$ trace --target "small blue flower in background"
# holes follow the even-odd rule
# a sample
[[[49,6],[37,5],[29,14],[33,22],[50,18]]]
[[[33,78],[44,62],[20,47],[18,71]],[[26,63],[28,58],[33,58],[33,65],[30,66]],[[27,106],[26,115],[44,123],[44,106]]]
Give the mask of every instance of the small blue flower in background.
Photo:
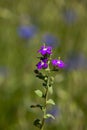
[[[44,34],[42,38],[42,42],[46,44],[48,46],[56,47],[59,46],[59,42],[57,37],[49,33],[45,34]]]
[[[8,68],[4,66],[0,66],[0,76],[7,76],[9,72]]]
[[[4,66],[0,66],[0,84],[2,84],[5,80],[8,75],[9,75],[9,69],[8,68]]]
[[[18,28],[17,32],[20,38],[26,39],[30,39],[30,38],[34,37],[37,32],[37,30],[36,26],[32,25],[33,26],[27,25],[20,25]]]
[[[75,10],[71,9],[65,9],[63,12],[63,20],[68,24],[72,24],[76,22],[77,20],[77,14]]]
[[[58,117],[60,113],[60,109],[56,106],[54,106],[49,110],[48,109],[47,113],[52,114],[56,119]],[[46,119],[47,122],[52,122],[54,120],[51,118]]]
[[[79,69],[83,69],[87,68],[87,60],[84,55],[80,53],[81,54],[77,54],[73,52],[73,55],[72,53],[66,61],[67,66],[66,67],[67,70],[72,70]]]

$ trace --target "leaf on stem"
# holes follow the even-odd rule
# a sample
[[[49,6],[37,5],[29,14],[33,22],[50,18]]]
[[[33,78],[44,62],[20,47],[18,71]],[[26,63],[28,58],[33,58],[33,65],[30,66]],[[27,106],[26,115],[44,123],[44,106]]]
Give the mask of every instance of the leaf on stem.
[[[45,119],[50,118],[55,119],[55,117],[51,114],[46,114],[44,117]]]
[[[49,89],[48,90],[50,94],[53,94],[53,90],[52,86],[47,88]]]
[[[46,103],[48,104],[55,105],[55,102],[51,99],[49,99],[49,101],[48,99]]]
[[[40,97],[44,96],[43,95],[42,91],[40,90],[35,90],[36,95]]]
[[[40,108],[42,111],[43,106],[39,104],[35,105],[32,105],[29,107],[34,108]]]

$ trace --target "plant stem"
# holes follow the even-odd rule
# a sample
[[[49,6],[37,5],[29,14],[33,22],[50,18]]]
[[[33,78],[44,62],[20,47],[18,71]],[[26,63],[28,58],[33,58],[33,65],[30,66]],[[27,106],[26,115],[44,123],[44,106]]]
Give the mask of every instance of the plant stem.
[[[47,103],[48,93],[49,82],[49,78],[48,76],[47,86],[45,95],[45,99],[44,110],[42,122],[42,125],[41,130],[43,130],[45,121],[44,115],[45,117],[47,109],[47,105],[46,101]]]
[[[45,129],[44,128],[45,121],[45,117],[47,110],[47,104],[48,94],[48,90],[50,82],[50,69],[49,65],[50,63],[50,59],[48,62],[48,77],[46,90],[45,95],[45,97],[44,110],[42,122],[41,130]]]

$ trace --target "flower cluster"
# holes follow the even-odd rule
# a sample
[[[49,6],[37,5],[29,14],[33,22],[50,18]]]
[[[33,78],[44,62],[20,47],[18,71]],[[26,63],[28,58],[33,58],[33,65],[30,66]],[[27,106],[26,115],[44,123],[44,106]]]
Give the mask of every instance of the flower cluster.
[[[34,108],[39,108],[42,112],[42,118],[38,119],[38,118],[35,119],[33,124],[41,130],[45,129],[44,128],[45,121],[48,119],[55,119],[55,114],[59,115],[56,113],[56,109],[55,108],[52,112],[48,111],[48,105],[52,105],[53,106],[55,105],[55,101],[48,96],[50,93],[50,95],[53,94],[53,88],[54,78],[51,74],[50,72],[52,71],[50,70],[55,71],[59,71],[57,70],[65,67],[64,61],[63,63],[62,59],[61,61],[59,57],[59,59],[52,59],[52,55],[53,53],[52,48],[53,47],[44,45],[38,50],[38,54],[39,53],[42,55],[38,58],[40,58],[40,61],[36,64],[37,68],[38,69],[34,70],[35,73],[37,78],[38,78],[43,81],[42,82],[43,89],[41,90],[35,90],[35,94],[40,98],[42,98],[43,101],[44,99],[44,103],[40,103],[40,102],[37,104],[32,105],[29,107]],[[38,70],[41,70],[44,69],[42,72]],[[52,70],[51,68],[52,66]],[[47,71],[44,71],[45,70]]]
[[[36,65],[38,70],[43,69],[44,69],[48,68],[48,64],[49,58],[52,54],[52,47],[51,46],[47,46],[43,45],[43,47],[42,45],[39,51],[38,49],[38,54],[39,52],[42,56],[43,57],[40,57],[40,61],[36,64],[38,65]],[[53,65],[56,69],[56,67],[59,68],[64,68],[65,66],[64,62],[62,60],[58,59],[52,59],[51,61],[52,67]]]

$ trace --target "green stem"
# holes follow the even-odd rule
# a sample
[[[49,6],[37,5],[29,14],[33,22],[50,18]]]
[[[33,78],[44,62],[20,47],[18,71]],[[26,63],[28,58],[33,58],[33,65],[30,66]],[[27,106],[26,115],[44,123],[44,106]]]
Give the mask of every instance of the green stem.
[[[41,130],[43,130],[45,122],[45,118],[44,117],[46,114],[47,109],[47,105],[48,93],[49,82],[49,78],[48,76],[47,86],[45,95],[45,99],[44,110],[42,122],[42,125]]]
[[[49,59],[48,66],[48,75],[47,86],[45,94],[45,98],[44,109],[42,122],[41,130],[45,129],[44,128],[45,120],[44,116],[45,117],[47,110],[47,103],[48,95],[48,91],[50,79],[50,70],[49,63],[50,65],[50,61]]]
[[[43,130],[44,125],[45,121],[44,115],[45,117],[46,113],[47,107],[46,101],[47,103],[48,91],[48,86],[46,89],[46,94],[44,107],[44,111],[43,115],[42,124],[41,130]]]

